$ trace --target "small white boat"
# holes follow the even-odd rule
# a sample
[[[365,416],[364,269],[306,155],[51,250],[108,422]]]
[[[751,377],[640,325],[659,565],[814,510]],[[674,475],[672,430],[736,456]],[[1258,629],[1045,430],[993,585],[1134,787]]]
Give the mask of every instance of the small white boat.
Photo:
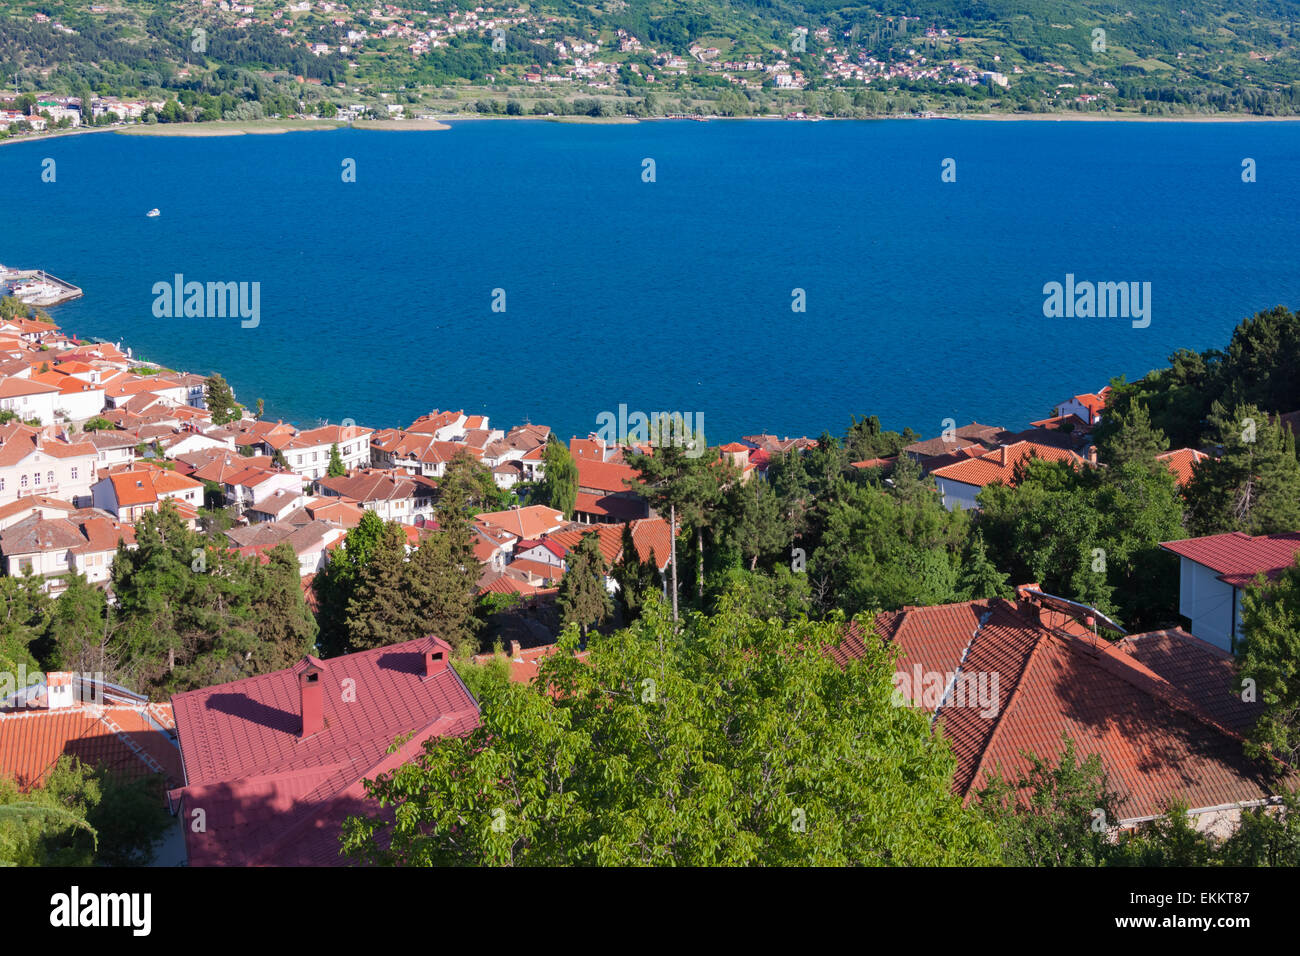
[[[146,215],[151,218],[160,216],[160,209],[154,208],[149,211]]]

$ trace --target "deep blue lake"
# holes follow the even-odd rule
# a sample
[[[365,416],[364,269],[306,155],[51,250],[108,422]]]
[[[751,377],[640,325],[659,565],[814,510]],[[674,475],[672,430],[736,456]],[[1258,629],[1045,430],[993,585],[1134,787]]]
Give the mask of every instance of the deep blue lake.
[[[68,332],[120,341],[147,359],[194,372],[223,371],[246,404],[264,397],[269,414],[307,425],[350,418],[374,428],[403,424],[435,407],[490,414],[499,427],[527,420],[552,425],[564,437],[594,430],[600,411],[630,410],[701,412],[711,442],[753,432],[842,434],[852,414],[877,414],[887,426],[937,433],[944,418],[1021,427],[1070,394],[1099,389],[1113,375],[1141,376],[1179,347],[1222,347],[1241,318],[1277,304],[1300,308],[1300,124],[911,121],[849,122],[661,122],[613,125],[465,121],[438,132],[339,131],[195,138],[84,135],[0,147],[0,263],[49,271],[84,288],[85,298],[52,311]],[[245,330],[237,318],[155,318],[153,286],[179,273],[188,280],[260,282],[260,325]],[[1080,281],[1151,282],[1151,325],[1140,329],[1124,318],[1045,318],[1043,285],[1069,275]],[[940,181],[945,158],[956,160],[956,183]],[[1256,160],[1257,182],[1241,181],[1246,157]],[[493,289],[505,289],[506,312],[492,312]],[[55,160],[56,182],[40,179],[45,158]],[[796,287],[806,294],[806,313],[790,308]],[[356,182],[343,182],[343,160],[355,160]],[[655,182],[642,181],[644,158],[655,160]]]

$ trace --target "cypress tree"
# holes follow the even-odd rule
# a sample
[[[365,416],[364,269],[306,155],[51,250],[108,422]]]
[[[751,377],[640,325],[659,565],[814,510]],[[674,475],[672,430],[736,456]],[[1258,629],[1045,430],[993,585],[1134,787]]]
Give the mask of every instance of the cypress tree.
[[[599,534],[590,533],[585,535],[579,545],[570,551],[566,559],[566,570],[561,582],[557,599],[564,624],[577,624],[585,638],[590,626],[604,622],[612,612],[612,603],[603,579],[605,567],[599,548]]]

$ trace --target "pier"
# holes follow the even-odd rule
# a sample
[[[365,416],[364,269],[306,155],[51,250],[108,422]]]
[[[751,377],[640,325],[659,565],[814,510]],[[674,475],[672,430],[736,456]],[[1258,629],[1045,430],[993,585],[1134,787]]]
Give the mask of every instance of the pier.
[[[83,291],[77,286],[49,274],[42,270],[20,270],[10,269],[0,266],[0,288],[4,293],[18,298],[28,305],[42,307],[56,305],[79,298],[83,295]]]

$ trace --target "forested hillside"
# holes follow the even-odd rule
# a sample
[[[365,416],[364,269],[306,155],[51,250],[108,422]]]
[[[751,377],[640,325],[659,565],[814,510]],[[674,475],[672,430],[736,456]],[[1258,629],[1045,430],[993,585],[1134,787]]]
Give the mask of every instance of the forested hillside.
[[[0,3],[0,71],[19,91],[177,98],[194,119],[220,118],[241,100],[260,103],[266,115],[331,112],[324,103],[379,100],[454,111],[505,97],[550,111],[582,94],[608,102],[603,112],[651,114],[679,110],[741,115],[802,109],[835,116],[923,111],[1131,111],[1147,113],[1224,112],[1289,115],[1300,105],[1296,2],[1098,2],[1090,0],[909,0],[899,3],[841,3],[834,0],[703,0],[584,4],[555,0],[465,11],[444,0],[413,7],[348,0],[337,2],[87,2]]]

